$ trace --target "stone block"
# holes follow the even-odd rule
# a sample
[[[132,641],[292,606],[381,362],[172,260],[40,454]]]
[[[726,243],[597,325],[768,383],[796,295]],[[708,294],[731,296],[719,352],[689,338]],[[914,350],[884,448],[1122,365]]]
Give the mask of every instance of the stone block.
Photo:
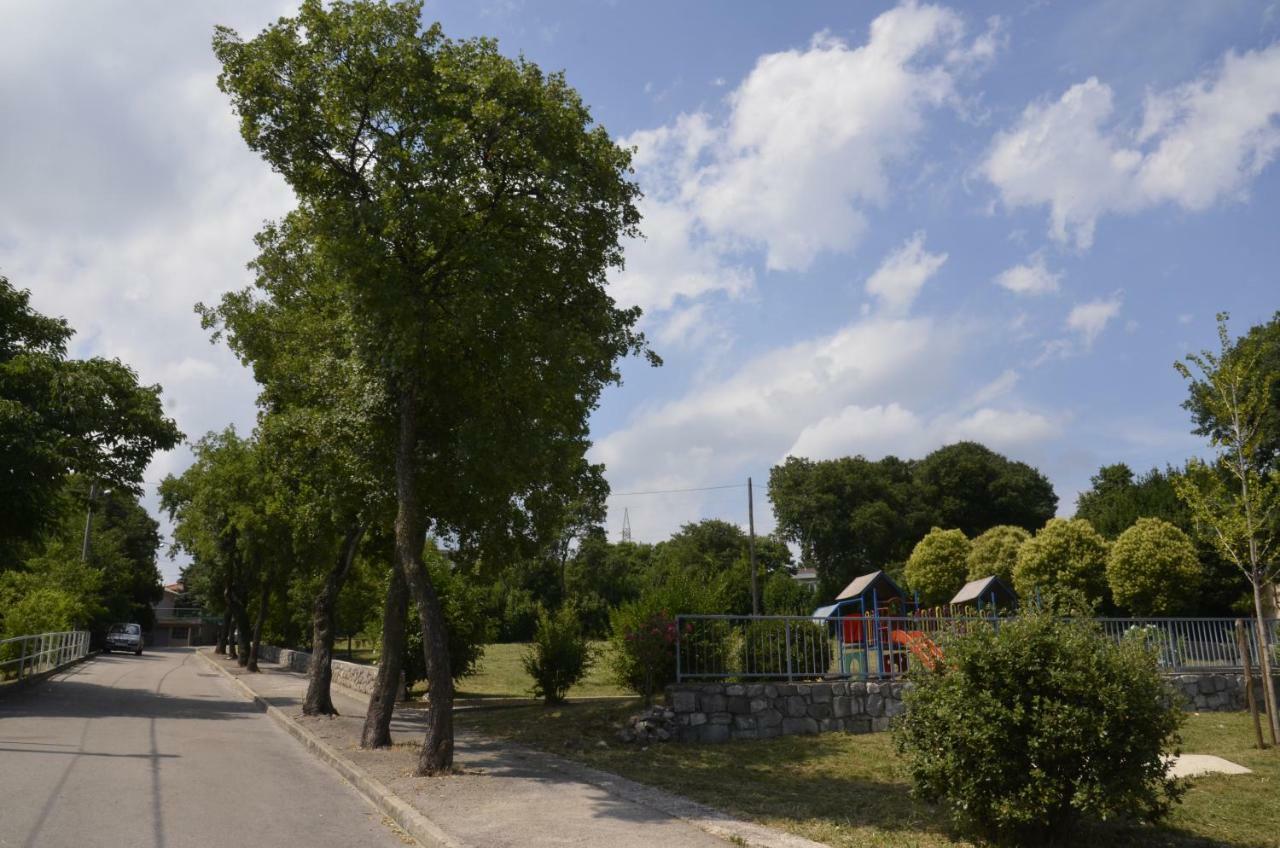
[[[838,696],[833,698],[832,707],[832,715],[839,718],[845,718],[852,715],[852,701],[849,697]]]
[[[814,734],[818,732],[818,725],[815,719],[807,717],[797,718],[784,718],[782,724],[782,734],[789,735]]]
[[[699,741],[707,743],[719,743],[729,741],[731,734],[730,727],[726,724],[707,724],[700,727],[698,736]]]
[[[686,690],[675,690],[669,694],[668,701],[676,713],[691,713],[697,710],[697,695],[695,692]]]
[[[709,723],[712,724],[722,724],[727,725],[731,723],[733,716],[727,712],[715,712],[708,715]]]
[[[882,715],[884,708],[884,698],[878,694],[869,694],[866,700],[864,712],[869,715],[874,716]]]
[[[762,684],[751,684],[746,687],[746,695],[750,698],[759,698],[765,695],[765,686]]]
[[[732,725],[735,730],[739,730],[750,729],[754,730],[757,726],[755,717],[747,715],[734,715]]]
[[[793,695],[786,698],[786,712],[789,717],[798,717],[806,715],[808,705],[805,698],[798,695]]]
[[[833,696],[830,684],[813,684],[810,689],[812,699],[814,703],[830,703]]]
[[[775,709],[767,709],[755,716],[760,727],[778,727],[782,724],[783,717],[782,713]]]
[[[848,695],[848,688],[849,684],[846,682],[838,682],[830,684],[833,697],[846,696]]]
[[[1200,694],[1208,695],[1214,692],[1214,686],[1213,679],[1209,676],[1201,676],[1197,682],[1198,690]]]
[[[748,699],[744,696],[730,695],[727,699],[727,708],[730,713],[741,715],[750,712]]]
[[[782,697],[786,696],[787,697],[797,695],[796,686],[792,684],[778,684],[776,687],[777,696]]]
[[[857,733],[868,733],[872,732],[872,719],[864,716],[857,716],[844,720],[844,728],[846,732]]]
[[[810,717],[817,719],[824,719],[832,716],[832,706],[828,703],[813,703],[808,706],[807,713]]]
[[[767,699],[761,698],[755,698],[749,701],[749,711],[752,713],[758,713],[770,707],[770,703]]]
[[[730,684],[725,687],[725,694],[728,696],[736,696],[740,697],[746,695],[746,687],[741,684]]]
[[[772,684],[766,684],[764,687],[764,697],[771,699],[777,698],[779,694],[776,686]]]
[[[735,740],[754,740],[759,738],[759,733],[757,729],[753,728],[740,728],[734,727],[731,732],[731,738]]]
[[[726,711],[727,706],[727,699],[723,694],[715,693],[709,693],[704,692],[701,698],[701,706],[703,711],[709,713]]]
[[[782,735],[782,733],[780,725],[767,726],[769,727],[762,726],[757,729],[757,738],[764,739],[774,738]]]
[[[834,718],[824,718],[818,720],[819,730],[821,732],[829,732],[838,731],[841,729],[839,720]]]
[[[708,719],[706,714],[702,712],[696,712],[688,714],[688,722],[691,727],[695,727],[706,724]]]
[[[889,731],[891,724],[891,719],[888,717],[875,717],[871,719],[871,727],[873,731],[878,732]]]
[[[867,695],[866,682],[858,682],[851,682],[849,685],[849,696],[859,697]]]
[[[895,699],[887,699],[884,704],[884,714],[891,717],[903,714],[905,711],[905,705],[901,700]]]
[[[875,682],[869,682],[865,684],[866,688],[866,693],[869,695],[879,695],[883,684]]]
[[[1213,678],[1214,689],[1219,692],[1224,692],[1227,688],[1227,680],[1222,676],[1216,674]]]

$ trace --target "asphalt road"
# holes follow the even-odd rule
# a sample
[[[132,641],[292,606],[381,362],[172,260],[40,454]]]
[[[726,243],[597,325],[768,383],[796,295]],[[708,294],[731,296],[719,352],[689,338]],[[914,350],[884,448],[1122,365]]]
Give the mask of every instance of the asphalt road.
[[[96,657],[32,689],[0,696],[0,846],[67,848],[144,848],[300,846],[307,848],[404,848],[404,844],[363,798],[196,657],[191,649],[160,649],[136,656],[116,654]]]

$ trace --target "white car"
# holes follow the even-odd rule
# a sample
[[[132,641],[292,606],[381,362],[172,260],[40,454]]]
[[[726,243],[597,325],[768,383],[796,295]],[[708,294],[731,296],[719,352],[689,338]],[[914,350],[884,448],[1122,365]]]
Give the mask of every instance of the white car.
[[[113,650],[130,651],[137,655],[142,655],[143,643],[142,629],[139,624],[133,623],[126,624],[112,624],[108,630],[103,649],[104,653],[109,653]]]

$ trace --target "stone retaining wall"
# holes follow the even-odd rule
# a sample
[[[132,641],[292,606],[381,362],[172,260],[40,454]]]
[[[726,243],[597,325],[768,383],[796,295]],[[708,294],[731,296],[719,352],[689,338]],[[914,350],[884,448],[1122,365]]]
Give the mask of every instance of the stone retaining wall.
[[[686,683],[666,687],[667,705],[674,711],[678,740],[690,742],[722,742],[731,739],[759,739],[787,735],[839,731],[861,733],[888,729],[890,718],[903,712],[902,691],[912,684],[900,682],[842,682],[827,683],[770,683],[748,684]]]
[[[1216,673],[1186,674],[1170,675],[1170,680],[1182,698],[1184,709],[1197,712],[1237,711],[1247,709],[1243,673]],[[1255,701],[1261,710],[1264,702],[1262,684],[1255,674],[1254,685]],[[1280,695],[1280,685],[1276,692]]]
[[[902,692],[913,684],[886,680],[882,682],[778,683],[682,683],[666,687],[666,704],[675,715],[674,737],[683,742],[723,742],[732,739],[762,739],[785,735],[840,731],[859,733],[888,730],[891,718],[903,712]],[[1198,712],[1245,710],[1244,675],[1231,673],[1173,674],[1169,678],[1182,698],[1184,709]],[[1261,685],[1255,679],[1255,699],[1262,705]]]
[[[374,666],[363,665],[335,659],[331,663],[333,683],[366,695],[371,695],[374,691],[378,668]],[[261,659],[278,664],[304,674],[308,672],[311,658],[311,653],[265,645],[260,646],[259,655]]]

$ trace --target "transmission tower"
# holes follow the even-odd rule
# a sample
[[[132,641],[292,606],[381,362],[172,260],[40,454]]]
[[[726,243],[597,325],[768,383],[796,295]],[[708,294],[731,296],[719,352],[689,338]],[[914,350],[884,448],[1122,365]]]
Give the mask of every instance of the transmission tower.
[[[621,542],[628,542],[632,541],[631,528],[629,518],[629,509],[624,508],[623,524],[621,534]]]

